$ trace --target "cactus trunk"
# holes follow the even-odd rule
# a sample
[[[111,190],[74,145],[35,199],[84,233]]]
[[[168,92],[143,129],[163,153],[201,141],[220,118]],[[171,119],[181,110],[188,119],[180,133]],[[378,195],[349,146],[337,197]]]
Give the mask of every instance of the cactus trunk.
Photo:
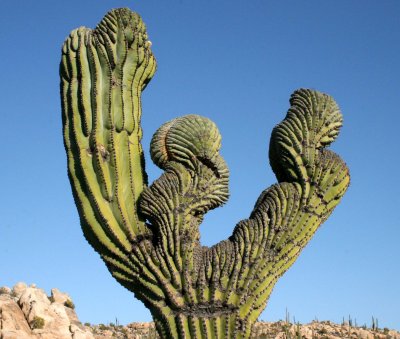
[[[242,328],[237,328],[238,318],[237,314],[228,312],[221,310],[221,314],[207,314],[208,310],[204,309],[205,310],[199,310],[198,314],[185,313],[179,313],[169,317],[168,322],[154,317],[155,322],[158,333],[164,338],[218,338],[222,339],[237,338],[249,338],[251,334],[251,323],[243,324]]]
[[[165,172],[148,187],[141,144],[141,93],[154,74],[156,65],[141,17],[127,9],[117,9],[108,13],[94,30],[81,27],[73,31],[64,43],[60,68],[64,139],[68,160],[68,172],[84,235],[101,257],[116,280],[128,289],[150,309],[160,336],[166,338],[250,338],[252,326],[265,307],[276,281],[290,267],[321,224],[326,220],[347,189],[350,179],[348,169],[340,157],[326,148],[337,136],[342,123],[342,116],[336,103],[330,96],[313,90],[299,89],[292,94],[288,113],[283,121],[273,129],[269,152],[270,162],[279,182],[261,193],[249,218],[239,222],[229,238],[209,248],[200,244],[199,225],[208,211],[224,204],[228,198],[229,170],[219,153],[221,137],[215,123],[199,115],[189,115],[167,122],[156,131],[151,142],[151,159]]]

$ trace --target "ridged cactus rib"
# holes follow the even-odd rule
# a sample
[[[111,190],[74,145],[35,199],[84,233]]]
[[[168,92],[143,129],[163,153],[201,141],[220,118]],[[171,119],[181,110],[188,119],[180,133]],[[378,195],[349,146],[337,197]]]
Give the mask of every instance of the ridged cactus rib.
[[[73,30],[64,44],[60,68],[65,144],[68,155],[69,174],[76,202],[80,211],[82,227],[86,238],[103,257],[113,274],[120,277],[131,276],[140,272],[139,265],[132,263],[130,256],[133,241],[139,236],[147,235],[148,231],[145,225],[145,220],[138,211],[137,204],[141,193],[146,185],[147,178],[144,169],[144,158],[140,141],[142,132],[140,127],[141,109],[140,94],[155,72],[156,64],[152,54],[143,22],[139,16],[127,9],[120,9],[109,12],[94,31],[83,27]]]
[[[326,148],[337,136],[342,125],[342,116],[334,100],[329,96],[313,90],[301,89],[294,92],[290,100],[291,106],[284,120],[273,129],[269,152],[270,162],[279,182],[261,193],[248,219],[240,221],[229,238],[209,248],[201,246],[199,228],[206,212],[224,204],[228,198],[229,171],[220,153],[221,137],[215,124],[205,117],[189,115],[169,121],[158,129],[152,138],[150,150],[152,161],[165,172],[148,187],[141,144],[141,93],[155,72],[156,65],[142,20],[127,8],[110,11],[95,29],[80,28],[72,32],[64,44],[60,71],[65,145],[68,157],[69,175],[84,234],[89,242],[102,257],[113,276],[124,286],[133,292],[151,311],[161,338],[249,338],[253,324],[265,307],[277,279],[290,267],[321,224],[325,221],[346,191],[350,181],[348,169],[340,157]]]

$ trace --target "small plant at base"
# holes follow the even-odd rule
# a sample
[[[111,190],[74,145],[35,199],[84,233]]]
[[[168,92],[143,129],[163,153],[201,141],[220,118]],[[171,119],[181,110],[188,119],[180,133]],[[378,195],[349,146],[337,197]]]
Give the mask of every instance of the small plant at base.
[[[73,302],[69,299],[64,302],[64,306],[69,307],[67,308],[75,309],[75,306]]]
[[[285,337],[286,339],[290,338],[290,326],[289,324],[285,324],[282,326],[283,332],[284,330]]]
[[[45,320],[42,317],[36,316],[35,315],[31,323],[30,322],[30,326],[32,330],[37,329],[43,329],[45,324]]]
[[[297,321],[296,328],[296,337],[297,339],[301,339],[302,338],[301,333],[300,323],[298,322]]]

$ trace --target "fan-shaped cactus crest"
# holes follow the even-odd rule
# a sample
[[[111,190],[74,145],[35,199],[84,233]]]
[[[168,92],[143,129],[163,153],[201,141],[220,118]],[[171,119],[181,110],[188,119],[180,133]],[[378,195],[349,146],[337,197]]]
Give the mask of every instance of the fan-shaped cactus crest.
[[[64,141],[68,159],[68,172],[84,235],[101,257],[116,280],[128,289],[150,309],[160,336],[164,338],[238,338],[250,336],[252,326],[264,308],[277,279],[290,267],[321,224],[326,220],[349,186],[349,171],[340,157],[326,148],[337,136],[342,123],[342,116],[334,100],[329,96],[313,90],[301,89],[292,93],[289,110],[283,121],[274,128],[271,136],[269,158],[278,182],[261,193],[248,219],[240,221],[229,238],[209,248],[200,245],[199,226],[206,212],[227,202],[229,170],[220,154],[221,137],[215,123],[201,116],[189,115],[167,122],[156,131],[151,142],[151,159],[165,172],[148,187],[141,144],[141,93],[156,71],[156,64],[142,19],[128,9],[117,9],[109,12],[94,30],[82,27],[72,31],[63,46],[60,70]]]

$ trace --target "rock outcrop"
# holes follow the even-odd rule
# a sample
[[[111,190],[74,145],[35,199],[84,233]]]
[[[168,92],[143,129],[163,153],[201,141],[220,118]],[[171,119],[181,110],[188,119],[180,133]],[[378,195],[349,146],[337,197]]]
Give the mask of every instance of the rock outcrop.
[[[155,328],[153,323],[134,323],[123,326],[117,324],[81,325],[74,310],[74,305],[70,296],[56,289],[51,289],[51,295],[47,296],[45,292],[34,285],[28,286],[23,283],[18,283],[12,289],[8,287],[0,287],[0,339],[103,339],[131,339],[158,338]],[[293,324],[284,321],[274,322],[259,322],[255,324],[253,331],[252,338],[277,339],[337,339],[341,338],[358,339],[400,339],[400,333],[386,328],[373,330],[368,328],[352,326],[348,322],[340,325],[327,321],[315,321],[309,324]]]
[[[18,283],[11,289],[7,287],[0,288],[0,339],[23,339],[27,338],[56,339],[95,339],[90,329],[81,325],[74,310],[74,305],[69,295],[56,289],[52,289],[50,298],[47,296],[44,290],[38,288],[34,285],[28,286],[23,283]]]
[[[282,321],[276,322],[257,322],[254,326],[251,338],[258,339],[340,339],[344,338],[349,339],[400,339],[400,333],[396,331],[387,329],[379,329],[373,330],[369,328],[351,326],[347,323],[339,324],[335,324],[329,321],[315,321],[309,324],[294,324]],[[153,323],[133,323],[126,326],[119,326],[112,324],[108,326],[102,325],[91,326],[96,339],[109,339],[113,338],[124,339],[133,339],[158,338]]]
[[[400,333],[396,331],[387,329],[372,329],[365,326],[361,327],[352,326],[345,322],[342,324],[338,324],[328,321],[314,321],[308,324],[294,324],[283,321],[276,322],[260,322],[256,323],[253,329],[253,334],[252,338],[295,339],[299,338],[304,339],[337,339],[341,338],[356,339],[400,339]]]

